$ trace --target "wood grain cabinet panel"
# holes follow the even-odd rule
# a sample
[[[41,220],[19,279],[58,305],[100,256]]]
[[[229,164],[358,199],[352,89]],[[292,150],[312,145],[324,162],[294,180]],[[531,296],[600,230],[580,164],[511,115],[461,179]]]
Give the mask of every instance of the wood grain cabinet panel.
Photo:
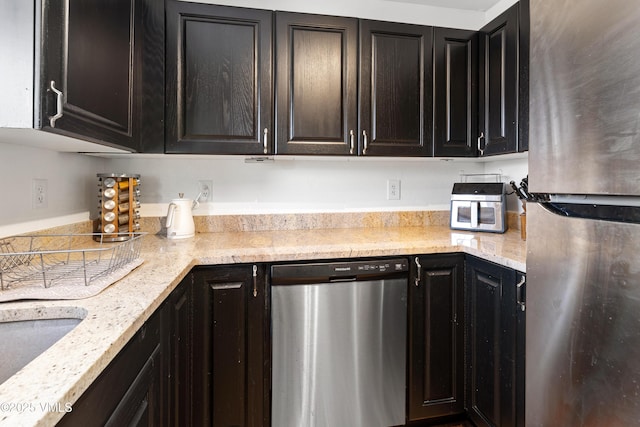
[[[131,425],[152,427],[165,424],[162,418],[162,357],[161,340],[163,315],[159,310],[150,318],[93,383],[72,406],[72,411],[67,413],[57,425],[62,426],[81,426],[96,425],[114,426]]]
[[[194,425],[208,425],[260,427],[270,425],[270,407],[269,403],[270,377],[268,373],[270,356],[268,349],[269,329],[264,267],[248,265],[205,267],[195,269],[195,281],[194,316],[195,322],[194,363],[199,369],[194,378]]]
[[[519,5],[516,4],[479,31],[479,139],[478,150],[480,156],[518,152],[519,143],[519,121],[521,110],[519,97],[523,95],[520,90],[520,26]],[[521,136],[526,139],[526,134]]]
[[[464,256],[460,254],[443,255],[423,256],[415,258],[415,274],[418,281],[413,280],[409,292],[410,304],[409,331],[408,421],[435,419],[439,417],[464,414]]]
[[[434,87],[434,156],[476,156],[477,105],[477,42],[478,38],[477,32],[473,31],[443,28],[436,28],[434,32],[434,52],[435,64]]]
[[[70,0],[65,2],[46,1],[43,7],[42,71],[39,82],[42,99],[39,113],[44,130],[91,141],[114,147],[137,151],[152,147],[151,139],[162,138],[162,119],[164,40],[162,13],[163,3],[150,0],[129,0],[95,1]]]
[[[356,154],[357,110],[357,73],[358,19],[284,12],[276,12],[276,76],[277,154],[297,154],[342,155]]]
[[[466,407],[470,418],[478,426],[498,426],[511,427],[524,425],[524,339],[525,330],[523,305],[520,304],[523,294],[524,275],[513,270],[478,258],[467,256],[466,280],[467,340],[466,344],[467,374]]]
[[[232,154],[266,154],[272,152],[272,101],[272,11],[172,1],[167,1],[167,22],[166,153]]]
[[[194,403],[198,402],[197,397],[194,393],[194,378],[201,372],[201,367],[194,364],[195,341],[194,296],[194,273],[189,273],[167,299],[162,308],[165,319],[165,327],[163,335],[164,345],[165,376],[164,391],[167,400],[163,408],[165,412],[164,417],[167,421],[167,426],[186,426],[193,425],[193,415],[199,408]]]
[[[432,61],[433,27],[375,21],[360,20],[360,68],[359,79],[360,107],[359,154],[365,155],[412,156],[429,156],[432,152]]]

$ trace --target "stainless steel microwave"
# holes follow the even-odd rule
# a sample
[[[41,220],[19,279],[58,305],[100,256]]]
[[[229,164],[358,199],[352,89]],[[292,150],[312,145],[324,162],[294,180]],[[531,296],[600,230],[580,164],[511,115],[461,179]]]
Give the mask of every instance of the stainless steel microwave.
[[[503,233],[507,230],[506,211],[506,196],[504,183],[454,183],[451,197],[450,228],[455,229]]]

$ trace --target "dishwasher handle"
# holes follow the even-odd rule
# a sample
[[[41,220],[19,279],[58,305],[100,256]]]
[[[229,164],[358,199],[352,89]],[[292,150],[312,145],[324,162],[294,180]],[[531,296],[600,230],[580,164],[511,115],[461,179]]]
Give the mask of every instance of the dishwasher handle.
[[[343,277],[331,278],[327,281],[330,283],[350,282],[356,281],[359,279],[355,276],[350,276],[352,277]]]

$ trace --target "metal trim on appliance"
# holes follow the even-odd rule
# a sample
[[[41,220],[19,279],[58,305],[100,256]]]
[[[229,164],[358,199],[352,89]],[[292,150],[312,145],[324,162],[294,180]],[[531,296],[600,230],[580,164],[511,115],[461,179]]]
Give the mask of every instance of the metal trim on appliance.
[[[407,258],[396,258],[349,262],[271,265],[272,325],[272,424],[281,427],[319,427],[341,425],[357,427],[404,425],[406,418],[406,374],[407,300],[409,284],[409,262]]]

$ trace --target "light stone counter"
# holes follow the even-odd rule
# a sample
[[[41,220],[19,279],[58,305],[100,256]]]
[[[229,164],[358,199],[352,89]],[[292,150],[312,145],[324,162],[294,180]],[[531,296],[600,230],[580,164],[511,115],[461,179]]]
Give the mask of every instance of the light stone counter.
[[[38,309],[45,318],[48,311],[86,313],[86,317],[77,327],[15,375],[0,386],[0,426],[52,426],[58,421],[95,379],[190,270],[197,265],[263,262],[311,259],[406,255],[457,252],[469,253],[520,271],[525,271],[526,245],[520,238],[519,230],[510,231],[503,235],[484,233],[456,232],[443,225],[432,226],[338,229],[321,229],[239,232],[198,233],[195,238],[173,242],[160,235],[148,235],[144,237],[142,253],[143,264],[126,277],[92,298],[73,301],[29,301],[0,304],[0,311],[27,309]]]

